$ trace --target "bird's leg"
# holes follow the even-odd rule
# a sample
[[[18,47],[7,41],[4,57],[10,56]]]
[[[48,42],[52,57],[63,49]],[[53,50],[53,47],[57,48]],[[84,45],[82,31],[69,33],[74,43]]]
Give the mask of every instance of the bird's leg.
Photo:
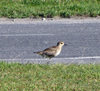
[[[50,61],[47,61],[47,65],[51,64],[50,63]]]
[[[48,60],[47,64],[50,64],[51,60],[51,58],[54,56],[49,56],[48,59],[49,57],[49,62]]]
[[[45,55],[44,54],[40,55],[44,58],[45,58]]]

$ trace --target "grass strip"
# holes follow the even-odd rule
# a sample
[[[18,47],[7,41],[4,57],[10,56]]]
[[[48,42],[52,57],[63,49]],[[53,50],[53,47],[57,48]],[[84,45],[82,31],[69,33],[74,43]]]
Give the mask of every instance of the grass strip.
[[[99,91],[100,89],[100,67],[99,63],[98,65],[87,64],[79,65],[70,64],[72,65],[57,64],[53,65],[33,64],[28,64],[10,63],[0,62],[0,91]]]
[[[100,16],[100,0],[0,0],[0,17],[17,18],[26,18],[28,17],[33,18],[37,18],[42,17],[51,18],[56,16],[66,18],[70,18],[72,16],[86,16],[93,17]]]

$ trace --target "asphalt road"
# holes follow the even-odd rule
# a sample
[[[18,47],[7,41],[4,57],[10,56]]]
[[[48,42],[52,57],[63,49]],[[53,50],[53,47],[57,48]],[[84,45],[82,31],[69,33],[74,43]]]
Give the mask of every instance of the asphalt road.
[[[3,61],[12,62],[31,63],[48,63],[46,62],[55,63],[79,63],[77,64],[84,63],[100,63],[100,23],[98,20],[96,21],[93,20],[89,21],[74,20],[74,22],[69,20],[62,20],[58,21],[57,20],[53,21],[40,21],[20,22],[12,21],[0,23],[0,60]],[[64,46],[62,51],[60,55],[50,60],[46,59],[44,59],[40,56],[36,54],[33,54],[34,51],[39,51],[51,46],[56,45],[56,43],[59,41],[64,41],[69,46]]]

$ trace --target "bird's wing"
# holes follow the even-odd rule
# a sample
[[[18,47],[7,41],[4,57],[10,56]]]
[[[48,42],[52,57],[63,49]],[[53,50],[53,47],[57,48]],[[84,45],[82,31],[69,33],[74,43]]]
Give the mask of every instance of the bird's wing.
[[[42,51],[49,51],[47,50],[52,51],[56,51],[57,46],[53,46],[49,48],[48,48]]]
[[[58,47],[55,46],[51,46],[53,47],[48,48],[43,51],[44,53],[50,55],[54,55],[56,52],[56,48]]]

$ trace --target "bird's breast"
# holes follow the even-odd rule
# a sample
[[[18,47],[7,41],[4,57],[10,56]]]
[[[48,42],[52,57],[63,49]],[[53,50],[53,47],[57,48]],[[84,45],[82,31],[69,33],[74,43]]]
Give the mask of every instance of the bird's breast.
[[[58,50],[55,55],[56,56],[58,56],[60,54],[61,50]]]

